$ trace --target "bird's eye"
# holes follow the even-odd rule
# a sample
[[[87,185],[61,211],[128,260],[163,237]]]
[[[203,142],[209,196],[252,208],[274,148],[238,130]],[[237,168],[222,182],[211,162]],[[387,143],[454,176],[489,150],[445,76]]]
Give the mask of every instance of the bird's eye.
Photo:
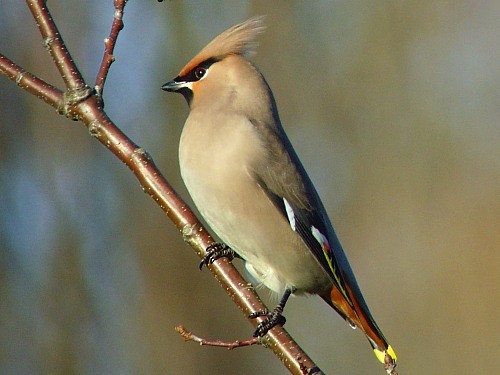
[[[200,79],[204,77],[206,73],[206,68],[202,67],[197,67],[194,72],[195,77],[199,80]]]

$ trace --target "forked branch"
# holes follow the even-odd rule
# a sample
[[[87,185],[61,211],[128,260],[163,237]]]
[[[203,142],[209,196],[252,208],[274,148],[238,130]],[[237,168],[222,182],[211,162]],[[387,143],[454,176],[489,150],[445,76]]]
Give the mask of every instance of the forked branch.
[[[126,0],[114,0],[115,10],[110,36],[105,40],[105,53],[95,83],[95,89],[86,84],[71,56],[52,18],[44,0],[26,0],[39,28],[45,45],[53,59],[66,86],[66,91],[60,90],[23,69],[5,56],[0,55],[0,72],[24,89],[50,105],[69,118],[80,121],[89,129],[89,133],[103,144],[131,170],[140,182],[143,188],[163,210],[182,233],[185,239],[195,250],[201,259],[206,255],[205,250],[213,241],[192,212],[175,192],[162,175],[146,151],[138,146],[123,133],[112,121],[103,110],[101,95],[109,69],[113,60],[113,51],[119,32],[123,28],[122,17]],[[226,258],[220,258],[208,267],[222,286],[247,317],[253,312],[266,309],[255,292]],[[312,361],[293,340],[282,327],[276,326],[261,339],[265,346],[270,348],[293,374],[322,373]],[[248,319],[255,326],[263,319]]]

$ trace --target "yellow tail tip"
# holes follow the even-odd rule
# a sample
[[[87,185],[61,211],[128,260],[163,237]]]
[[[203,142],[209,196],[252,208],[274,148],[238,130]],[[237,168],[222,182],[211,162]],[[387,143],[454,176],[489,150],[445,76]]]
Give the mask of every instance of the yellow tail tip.
[[[388,350],[383,351],[375,348],[374,351],[374,353],[377,358],[380,362],[384,364],[386,363],[385,358],[386,355],[389,355],[395,363],[397,361],[397,357],[392,347],[389,345],[387,349]]]

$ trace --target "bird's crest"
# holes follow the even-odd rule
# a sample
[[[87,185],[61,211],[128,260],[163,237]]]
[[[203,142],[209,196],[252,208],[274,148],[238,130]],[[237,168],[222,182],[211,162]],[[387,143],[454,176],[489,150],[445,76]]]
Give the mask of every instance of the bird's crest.
[[[248,56],[254,53],[258,44],[255,40],[258,34],[262,33],[265,29],[263,22],[265,16],[257,16],[249,19],[228,29],[216,37],[197,54],[194,58],[189,61],[179,74],[179,76],[183,76],[203,62],[211,58],[221,59],[228,55],[237,55]]]

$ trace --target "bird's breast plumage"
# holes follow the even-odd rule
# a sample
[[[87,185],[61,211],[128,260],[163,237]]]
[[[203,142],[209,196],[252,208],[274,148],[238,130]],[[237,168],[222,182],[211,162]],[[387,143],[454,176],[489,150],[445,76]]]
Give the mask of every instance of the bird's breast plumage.
[[[207,223],[221,239],[235,250],[250,264],[248,268],[254,276],[271,290],[280,293],[288,287],[293,287],[299,292],[315,292],[326,287],[329,283],[328,278],[299,236],[293,231],[287,219],[279,211],[254,178],[252,170],[254,164],[263,162],[260,158],[265,157],[266,151],[259,135],[251,122],[244,117],[236,114],[210,116],[192,111],[185,124],[181,138],[179,154],[181,174],[185,184],[195,204]]]

